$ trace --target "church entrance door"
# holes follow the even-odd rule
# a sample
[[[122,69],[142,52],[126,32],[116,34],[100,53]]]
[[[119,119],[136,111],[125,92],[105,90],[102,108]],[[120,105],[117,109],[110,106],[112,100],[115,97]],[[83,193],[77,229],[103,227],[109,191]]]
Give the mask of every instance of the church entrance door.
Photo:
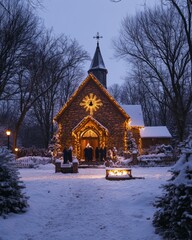
[[[78,160],[85,159],[85,153],[84,151],[87,145],[90,145],[92,148],[92,158],[94,161],[95,157],[95,151],[96,147],[107,147],[108,137],[108,132],[107,128],[106,128],[91,116],[86,116],[73,130],[72,132],[73,140],[74,153],[77,157]]]
[[[85,132],[84,132],[80,140],[80,145],[81,159],[85,159],[86,146],[87,147],[91,147],[92,149],[92,160],[95,160],[95,151],[96,147],[99,147],[99,137],[96,132],[92,131],[94,130],[89,130]]]

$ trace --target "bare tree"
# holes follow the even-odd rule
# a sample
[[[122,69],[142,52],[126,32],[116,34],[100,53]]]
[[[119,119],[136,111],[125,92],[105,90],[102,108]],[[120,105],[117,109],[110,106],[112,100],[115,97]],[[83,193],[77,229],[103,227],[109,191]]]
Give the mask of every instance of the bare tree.
[[[190,54],[191,66],[191,82],[192,80],[192,30],[191,32],[192,24],[192,0],[162,0],[167,3],[169,3],[175,8],[178,13],[178,15],[181,19],[184,25],[184,29],[187,37],[187,41],[189,49]],[[187,132],[189,132],[190,134],[192,127],[191,129],[192,123],[191,124],[192,111],[192,107],[191,105],[190,115],[189,113],[187,124]]]
[[[30,45],[29,44],[36,35],[36,28],[37,22],[30,12],[30,11],[23,7],[20,3],[20,1],[10,0],[4,2],[4,6],[6,6],[6,9],[0,5],[0,37],[1,35],[0,42],[0,100],[7,98],[12,95],[16,93],[17,89],[14,86],[15,78],[15,74],[19,65],[19,60],[25,56],[26,52]]]
[[[57,106],[58,104],[58,110],[67,102],[69,98],[74,92],[78,86],[84,75],[84,73],[82,70],[82,66],[78,66],[78,64],[75,68],[66,70],[64,78],[60,81],[58,88],[57,97],[58,101]]]
[[[131,77],[130,75],[126,77],[124,82],[121,88],[122,89],[121,93],[120,102],[123,104],[140,104],[140,100],[139,87],[137,83],[136,84],[135,79],[132,79],[132,75]]]
[[[4,107],[7,100],[11,106],[14,104],[14,108],[17,112],[14,117],[15,128],[14,133],[14,148],[17,144],[17,139],[20,128],[27,113],[31,110],[35,103],[39,102],[39,104],[45,103],[44,107],[52,114],[49,120],[49,125],[52,120],[55,103],[55,97],[58,92],[60,82],[66,83],[66,97],[70,95],[75,84],[65,81],[67,79],[75,75],[80,77],[80,70],[88,56],[86,52],[81,48],[75,40],[72,40],[64,36],[53,38],[51,32],[47,33],[44,31],[39,23],[39,19],[33,14],[30,5],[21,0],[10,0],[6,1],[0,1],[0,35],[1,33],[0,43],[0,106]],[[51,111],[48,105],[52,99],[51,106]],[[47,111],[43,111],[40,113],[45,113]],[[5,111],[1,113],[5,115]],[[50,131],[50,127],[48,127],[48,131]]]
[[[17,0],[17,3],[19,3],[19,2],[23,4],[28,4],[33,7],[35,8],[38,7],[42,7],[42,0],[26,0],[28,1],[24,0]],[[10,14],[12,13],[9,11],[9,7],[7,7],[7,0],[0,0],[0,7],[4,8],[4,10],[5,10]]]
[[[191,57],[191,64],[192,62],[192,30],[191,32],[192,24],[192,0],[161,0],[165,3],[169,2],[168,3],[175,8],[178,14],[178,15],[183,23],[184,28],[187,39],[187,43],[188,43],[189,50]]]
[[[82,71],[78,65],[77,68],[71,69],[67,69],[63,75],[63,79],[59,81],[43,95],[39,97],[37,101],[34,103],[33,108],[34,114],[37,121],[40,126],[40,128],[44,143],[44,146],[47,148],[49,144],[54,132],[53,117],[66,102],[72,94],[77,87],[80,79],[82,79],[82,75],[78,75]],[[49,69],[51,70],[49,75],[44,79],[44,83],[46,83],[48,87],[50,83],[54,80],[53,76],[54,70]],[[57,69],[58,73],[61,69]],[[40,91],[42,91],[41,86],[39,90]]]
[[[108,89],[111,94],[116,100],[117,101],[121,102],[120,101],[121,95],[121,86],[118,84],[113,84],[113,85],[108,88],[110,89]]]
[[[138,14],[133,18],[128,17],[123,21],[119,39],[114,43],[117,55],[132,63],[141,77],[142,84],[146,87],[153,98],[161,104],[165,104],[170,110],[174,118],[179,140],[183,140],[187,116],[189,112],[192,99],[191,82],[190,73],[191,69],[190,60],[190,54],[187,45],[187,41],[183,23],[178,16],[177,12],[172,8],[157,7],[152,10],[146,8],[145,12]],[[166,103],[164,100],[166,95]]]
[[[16,122],[14,134],[14,146],[18,145],[17,144],[17,139],[20,127],[28,111],[34,106],[38,122],[41,124],[42,128],[43,134],[45,134],[45,139],[50,139],[50,131],[55,103],[56,94],[58,85],[61,80],[65,78],[66,74],[70,69],[74,70],[73,69],[82,64],[87,58],[87,53],[81,49],[77,42],[62,36],[56,39],[51,38],[50,34],[48,34],[44,37],[40,37],[39,43],[34,45],[34,47],[23,61],[20,70],[18,73],[17,87],[19,88],[18,99],[20,107],[18,113],[18,118]]]

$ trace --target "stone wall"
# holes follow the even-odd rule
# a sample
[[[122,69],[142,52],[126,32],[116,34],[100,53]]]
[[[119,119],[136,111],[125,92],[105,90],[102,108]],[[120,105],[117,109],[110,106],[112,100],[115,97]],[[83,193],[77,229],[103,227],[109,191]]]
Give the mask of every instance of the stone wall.
[[[68,148],[73,143],[72,134],[72,129],[78,125],[83,118],[90,114],[86,109],[80,105],[84,97],[92,93],[98,97],[96,98],[101,100],[103,105],[99,107],[99,109],[93,113],[93,117],[109,131],[108,142],[108,148],[116,147],[117,149],[123,147],[124,141],[125,122],[126,118],[122,113],[109,98],[99,87],[91,78],[81,90],[73,99],[58,120],[59,126],[59,130],[60,142],[63,147],[65,146]]]

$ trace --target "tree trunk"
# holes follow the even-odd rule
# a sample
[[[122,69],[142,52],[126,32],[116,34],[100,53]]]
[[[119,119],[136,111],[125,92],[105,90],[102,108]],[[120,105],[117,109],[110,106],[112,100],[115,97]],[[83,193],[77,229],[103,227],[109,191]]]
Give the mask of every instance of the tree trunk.
[[[17,146],[17,141],[20,128],[25,117],[27,111],[24,111],[20,116],[15,126],[15,128],[13,136],[13,149],[14,151]]]

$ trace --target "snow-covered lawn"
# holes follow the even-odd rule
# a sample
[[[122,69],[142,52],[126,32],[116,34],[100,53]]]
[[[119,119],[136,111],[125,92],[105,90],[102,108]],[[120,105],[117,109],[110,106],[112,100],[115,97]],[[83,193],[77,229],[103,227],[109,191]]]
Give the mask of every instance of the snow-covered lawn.
[[[132,168],[132,175],[135,177],[143,177],[146,179],[142,179],[119,181],[110,181],[105,179],[105,169],[79,169],[79,174],[70,174],[54,173],[54,167],[51,163],[47,165],[42,165],[37,169],[20,169],[21,176],[26,186],[26,193],[30,197],[29,202],[30,206],[27,212],[23,214],[10,214],[7,219],[0,218],[0,240],[99,240],[159,240],[161,236],[155,235],[152,223],[152,219],[155,208],[152,206],[156,196],[162,193],[162,189],[158,187],[170,178],[169,167],[139,168]]]

